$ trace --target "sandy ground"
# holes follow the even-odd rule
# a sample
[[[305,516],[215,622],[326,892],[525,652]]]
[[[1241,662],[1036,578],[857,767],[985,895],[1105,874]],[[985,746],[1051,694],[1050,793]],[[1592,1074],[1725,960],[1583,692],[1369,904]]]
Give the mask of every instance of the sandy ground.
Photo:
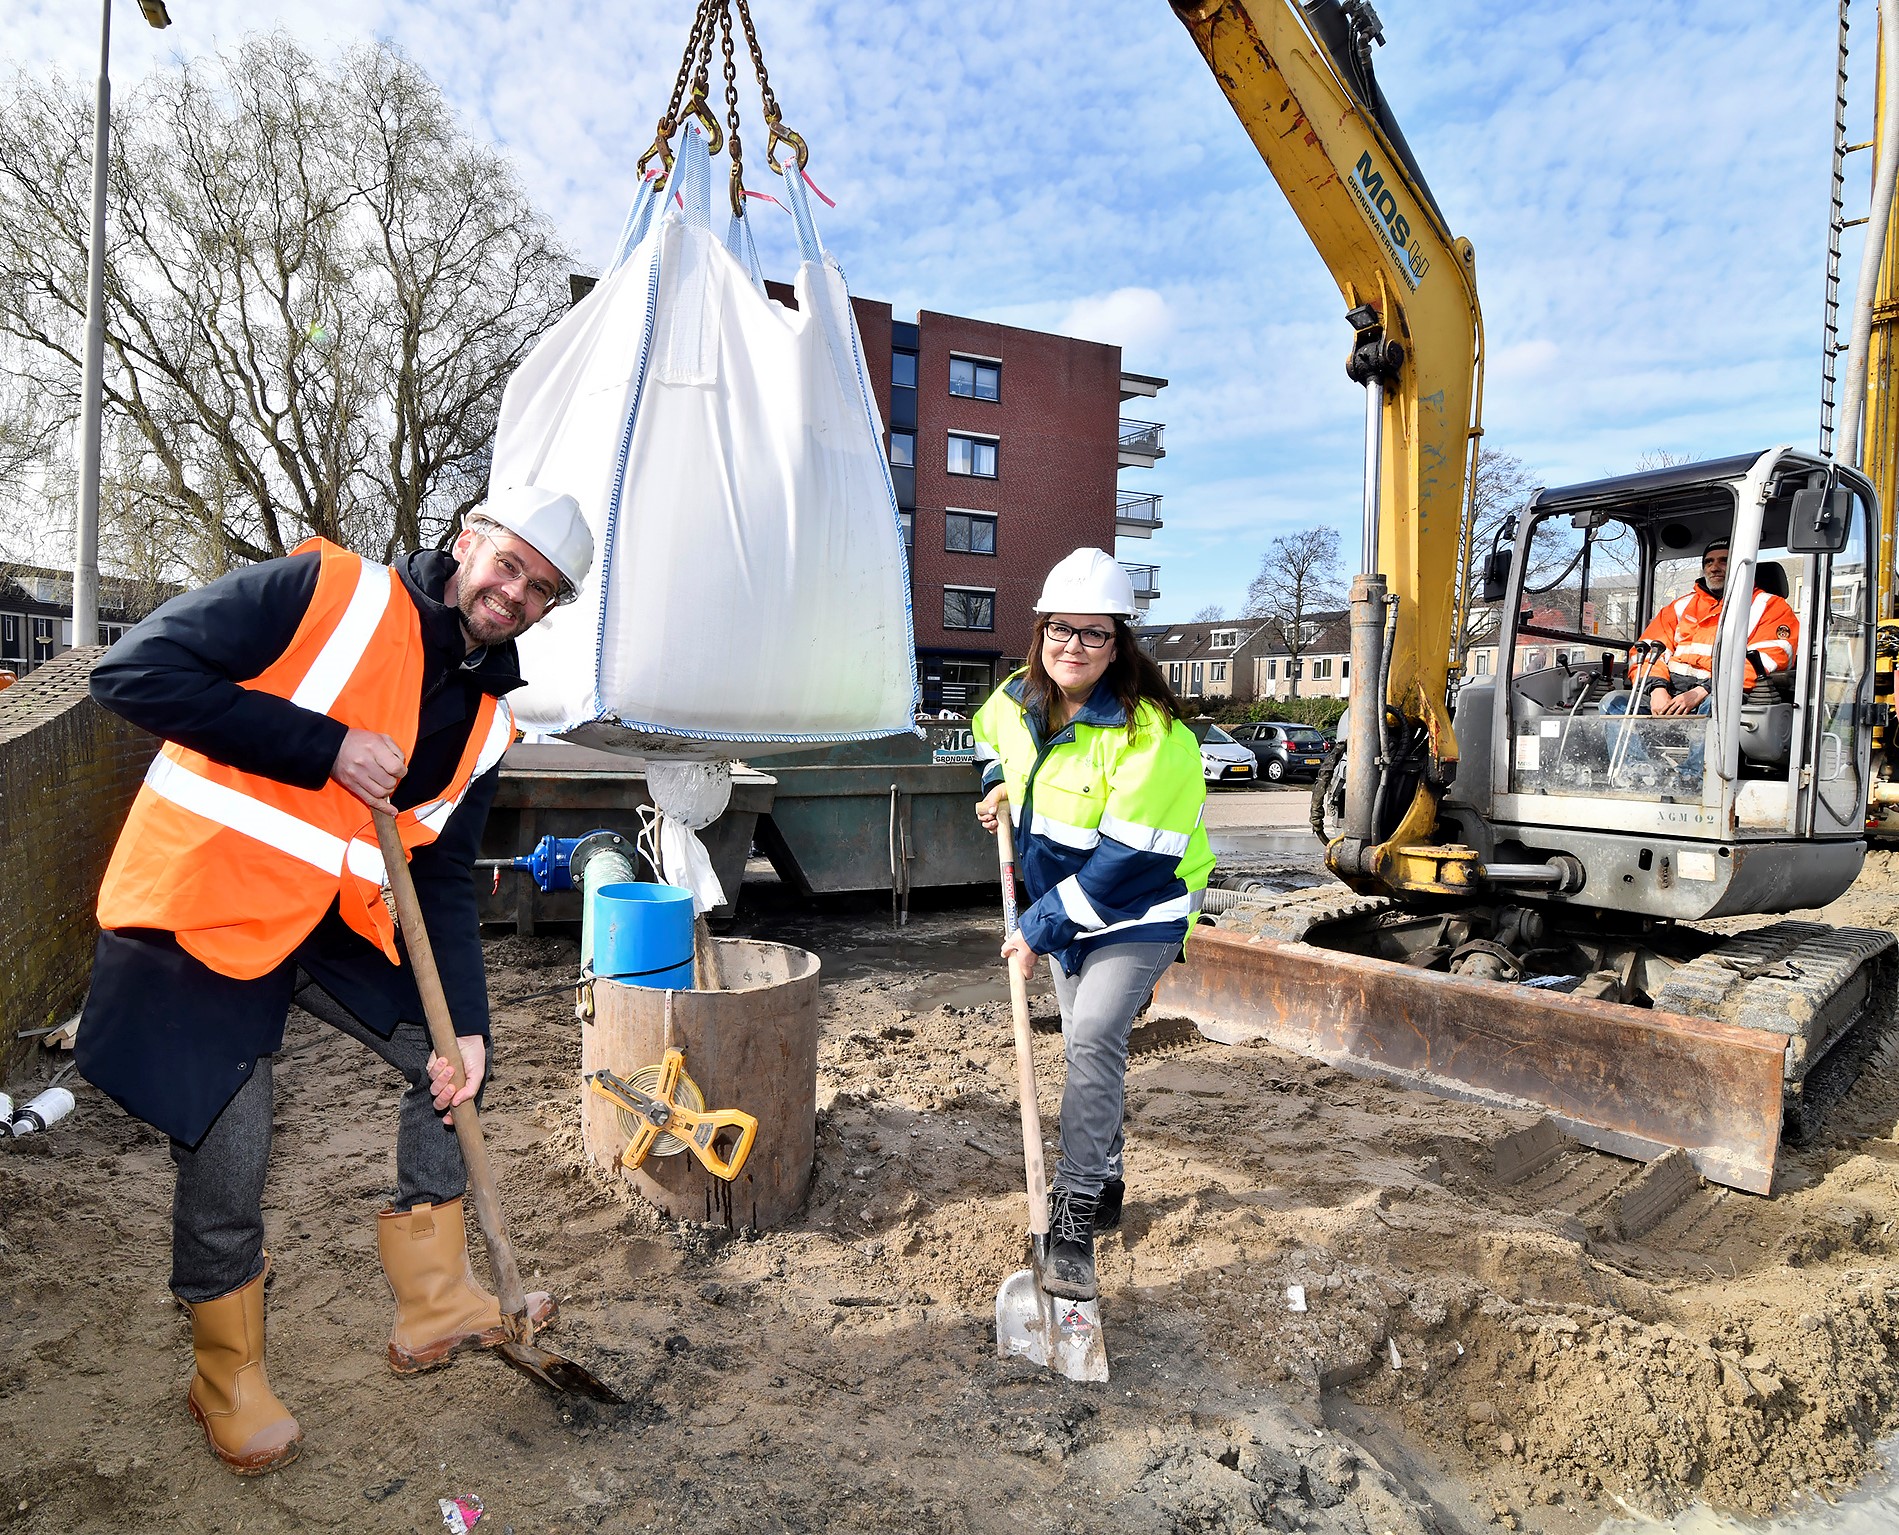
[[[817,1162],[809,1205],[788,1229],[749,1235],[672,1221],[585,1164],[577,1122],[578,1038],[567,999],[528,997],[572,973],[572,937],[489,941],[501,1066],[485,1115],[524,1267],[565,1306],[553,1344],[594,1366],[630,1397],[618,1410],[555,1399],[490,1357],[399,1380],[382,1363],[389,1306],[374,1254],[374,1213],[390,1197],[396,1078],[349,1041],[297,1014],[278,1068],[277,1140],[270,1200],[272,1378],[308,1435],[303,1459],[280,1475],[240,1482],[214,1463],[181,1406],[190,1361],[184,1322],[165,1291],[170,1166],[161,1140],[83,1087],[76,1116],[50,1133],[0,1148],[0,1527],[25,1531],[439,1529],[438,1497],[478,1494],[494,1531],[746,1529],[924,1531],[1584,1531],[1632,1510],[1661,1513],[1694,1497],[1758,1512],[1851,1483],[1872,1468],[1871,1445],[1899,1424],[1899,1286],[1891,1269],[1899,1202],[1899,1084],[1883,1063],[1847,1098],[1820,1146],[1788,1157],[1772,1200],[1704,1187],[1638,1242],[1618,1241],[1603,1215],[1634,1166],[1577,1148],[1515,1187],[1491,1175],[1491,1147],[1532,1120],[1359,1081],[1266,1047],[1220,1047],[1165,1017],[1138,1026],[1130,1075],[1128,1216],[1100,1250],[1112,1382],[1090,1387],[992,1356],[995,1286],[1020,1262],[1023,1216],[1006,992],[993,962],[997,913],[982,901],[939,902],[896,931],[878,901],[799,907],[766,882],[749,886],[738,932],[812,948],[824,961]],[[1238,838],[1233,860],[1309,881],[1311,857],[1272,851],[1303,793],[1217,796],[1216,837]],[[1874,926],[1899,916],[1899,878],[1881,858],[1831,915]],[[1053,998],[1038,990],[1036,1051],[1044,1113],[1053,1139],[1062,1067]]]

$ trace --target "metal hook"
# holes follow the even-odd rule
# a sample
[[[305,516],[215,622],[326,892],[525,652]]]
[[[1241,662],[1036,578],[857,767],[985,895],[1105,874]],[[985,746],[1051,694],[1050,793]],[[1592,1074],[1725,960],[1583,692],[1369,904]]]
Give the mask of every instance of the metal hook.
[[[788,144],[795,150],[797,168],[802,174],[808,162],[809,154],[808,147],[803,137],[792,129],[785,127],[778,118],[774,117],[768,122],[769,132],[766,154],[767,161],[775,172],[781,175],[785,173],[785,168],[776,161],[775,152],[780,143]]]
[[[685,116],[698,118],[704,125],[708,133],[708,155],[717,155],[723,148],[725,135],[723,126],[709,108],[705,95],[695,90],[688,104]]]

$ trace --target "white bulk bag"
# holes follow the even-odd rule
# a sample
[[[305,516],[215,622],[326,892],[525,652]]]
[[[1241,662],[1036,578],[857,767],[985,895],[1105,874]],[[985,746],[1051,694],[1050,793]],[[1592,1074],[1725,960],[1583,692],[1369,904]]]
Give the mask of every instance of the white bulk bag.
[[[494,488],[531,484],[574,495],[594,532],[597,567],[575,603],[557,610],[518,641],[526,687],[509,698],[523,728],[642,756],[753,757],[810,743],[874,738],[912,730],[916,695],[907,567],[878,415],[841,270],[820,245],[797,171],[784,178],[802,246],[795,312],[775,303],[709,228],[709,155],[696,126],[687,127],[665,191],[643,190],[611,272],[540,341],[509,383],[500,413],[491,478]]]

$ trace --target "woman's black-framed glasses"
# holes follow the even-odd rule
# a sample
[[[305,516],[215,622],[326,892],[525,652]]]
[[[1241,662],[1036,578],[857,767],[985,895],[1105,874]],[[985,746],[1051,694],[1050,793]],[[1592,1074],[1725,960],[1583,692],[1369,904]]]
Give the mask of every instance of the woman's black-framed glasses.
[[[1079,629],[1059,620],[1051,620],[1044,625],[1044,637],[1058,646],[1066,645],[1071,639],[1078,639],[1084,648],[1090,650],[1100,650],[1114,639],[1113,631],[1090,627]]]

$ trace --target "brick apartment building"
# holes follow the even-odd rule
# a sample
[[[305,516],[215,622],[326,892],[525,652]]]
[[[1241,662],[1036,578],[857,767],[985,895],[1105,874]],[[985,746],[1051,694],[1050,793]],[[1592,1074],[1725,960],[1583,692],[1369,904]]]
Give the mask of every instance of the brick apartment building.
[[[1033,620],[1032,605],[1048,569],[1065,554],[1086,544],[1116,552],[1116,538],[1147,539],[1161,526],[1158,495],[1118,485],[1120,469],[1152,467],[1165,453],[1161,425],[1121,417],[1122,401],[1155,396],[1167,380],[1123,371],[1118,347],[924,310],[915,322],[896,321],[887,302],[855,297],[856,320],[887,433],[887,447],[910,559],[916,651],[923,709],[971,711],[1026,654]],[[1157,566],[1126,562],[1143,608],[1160,594]],[[790,287],[773,282],[767,292],[780,302],[793,303]]]

